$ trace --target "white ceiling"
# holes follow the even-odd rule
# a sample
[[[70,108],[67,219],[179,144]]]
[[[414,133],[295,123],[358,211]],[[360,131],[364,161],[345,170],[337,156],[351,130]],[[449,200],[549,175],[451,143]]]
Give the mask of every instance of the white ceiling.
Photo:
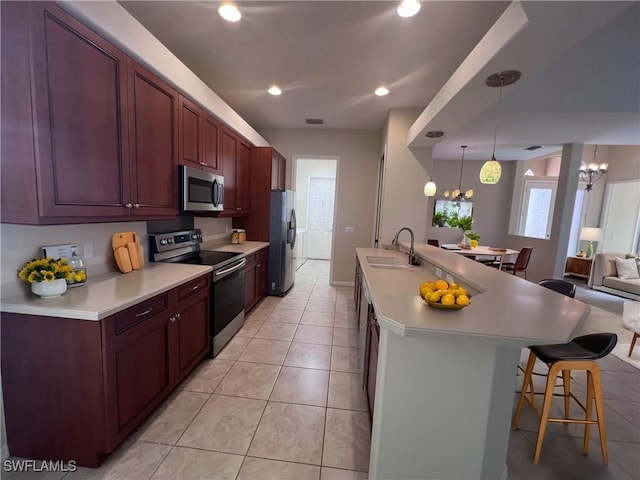
[[[382,129],[390,107],[417,107],[425,110],[408,135],[410,146],[434,146],[434,158],[459,159],[460,144],[468,144],[466,159],[486,159],[491,153],[499,91],[483,84],[488,74],[507,69],[519,69],[523,74],[521,81],[504,89],[500,107],[497,155],[499,159],[524,159],[557,150],[562,143],[640,144],[640,4],[636,2],[560,1],[523,2],[520,7],[504,1],[423,1],[421,12],[408,20],[395,15],[396,2],[378,1],[257,1],[237,2],[244,16],[236,25],[222,20],[217,13],[219,2],[121,1],[122,5],[254,128]],[[430,144],[424,133],[429,130],[445,130],[446,136]],[[392,91],[387,97],[375,97],[373,89],[384,84]],[[274,83],[284,90],[280,97],[269,96],[265,90]],[[309,127],[304,118],[324,118],[324,126]],[[533,144],[546,146],[533,153],[523,149]]]

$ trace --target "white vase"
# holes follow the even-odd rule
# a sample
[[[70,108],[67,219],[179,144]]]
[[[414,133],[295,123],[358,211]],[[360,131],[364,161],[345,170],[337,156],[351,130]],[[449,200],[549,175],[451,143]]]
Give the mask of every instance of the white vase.
[[[56,279],[52,281],[35,282],[31,283],[31,289],[33,293],[43,298],[55,298],[60,296],[66,292],[67,288],[67,284],[65,279]]]

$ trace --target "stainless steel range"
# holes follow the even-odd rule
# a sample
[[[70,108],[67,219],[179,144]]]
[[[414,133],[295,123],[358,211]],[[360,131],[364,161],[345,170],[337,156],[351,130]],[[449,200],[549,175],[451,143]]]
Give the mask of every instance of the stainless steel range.
[[[211,297],[211,321],[212,349],[209,353],[209,358],[215,357],[225,345],[241,327],[244,321],[244,295],[245,275],[244,269],[246,262],[243,254],[210,250],[201,250],[202,237],[199,229],[192,230],[149,235],[150,253],[151,261],[210,265],[214,267]]]

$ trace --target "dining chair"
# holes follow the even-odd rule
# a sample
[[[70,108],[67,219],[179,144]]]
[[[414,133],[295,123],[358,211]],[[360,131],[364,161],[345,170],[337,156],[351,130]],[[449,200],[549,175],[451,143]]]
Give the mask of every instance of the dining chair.
[[[502,264],[502,269],[508,272],[510,272],[516,275],[521,271],[524,275],[525,280],[526,278],[526,272],[533,248],[531,247],[523,247],[518,254],[515,262],[506,262]],[[499,269],[499,262],[494,262],[493,266]]]
[[[436,247],[440,247],[440,243],[439,240],[435,239],[428,239],[427,242],[428,245],[431,245]]]
[[[538,282],[539,285],[557,292],[567,296],[571,298],[575,298],[576,289],[576,285],[570,282],[564,280],[556,279],[544,279]]]

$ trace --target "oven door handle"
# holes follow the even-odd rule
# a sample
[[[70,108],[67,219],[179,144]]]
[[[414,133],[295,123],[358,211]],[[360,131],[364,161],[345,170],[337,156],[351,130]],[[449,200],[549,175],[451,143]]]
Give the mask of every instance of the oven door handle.
[[[246,259],[242,259],[239,263],[229,268],[222,270],[214,272],[214,276],[218,276],[233,272],[242,268],[246,265]]]

